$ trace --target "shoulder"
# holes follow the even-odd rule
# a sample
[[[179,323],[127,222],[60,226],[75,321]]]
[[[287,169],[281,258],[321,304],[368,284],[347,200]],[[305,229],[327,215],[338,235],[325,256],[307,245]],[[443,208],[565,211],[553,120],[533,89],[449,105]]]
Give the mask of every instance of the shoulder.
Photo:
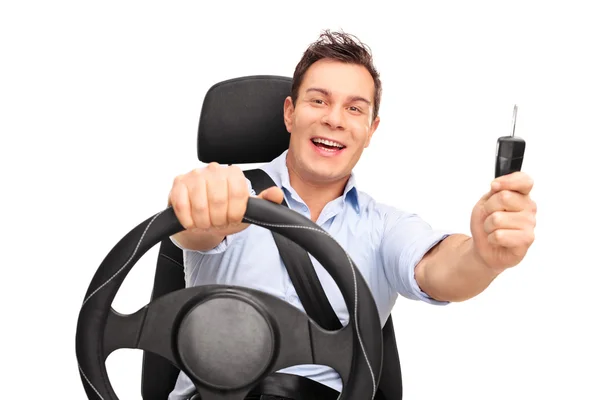
[[[376,240],[382,247],[392,251],[397,251],[401,248],[405,248],[421,241],[429,242],[447,236],[448,232],[444,232],[435,230],[430,223],[417,213],[391,204],[375,200],[373,197],[366,193],[358,191],[360,210],[360,223],[367,228],[372,239]]]
[[[415,214],[396,206],[383,202],[377,200],[367,193],[356,189],[356,193],[358,201],[360,216],[379,224],[383,227],[388,227],[388,225],[396,223],[404,219],[409,218]]]

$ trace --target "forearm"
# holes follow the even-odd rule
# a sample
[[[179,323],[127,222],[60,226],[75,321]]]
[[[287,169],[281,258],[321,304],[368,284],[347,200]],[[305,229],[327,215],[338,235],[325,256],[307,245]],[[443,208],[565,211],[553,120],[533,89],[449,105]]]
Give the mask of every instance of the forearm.
[[[424,257],[415,269],[415,277],[420,288],[431,297],[437,300],[443,301],[460,302],[471,298],[479,294],[489,286],[499,273],[486,266],[482,260],[478,257],[471,237],[464,235],[451,235],[436,246]]]

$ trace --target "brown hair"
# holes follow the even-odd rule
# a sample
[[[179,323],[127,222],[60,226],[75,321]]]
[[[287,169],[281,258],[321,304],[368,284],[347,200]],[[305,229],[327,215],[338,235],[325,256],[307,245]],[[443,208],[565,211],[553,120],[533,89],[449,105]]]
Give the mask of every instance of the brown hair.
[[[373,120],[377,117],[380,105],[382,88],[379,74],[374,65],[370,48],[359,40],[356,36],[342,32],[333,32],[326,30],[319,36],[318,40],[311,44],[304,53],[294,72],[291,93],[291,97],[294,105],[296,104],[299,88],[306,72],[313,63],[322,59],[330,59],[348,63],[362,65],[368,70],[373,78],[375,88],[374,99]]]

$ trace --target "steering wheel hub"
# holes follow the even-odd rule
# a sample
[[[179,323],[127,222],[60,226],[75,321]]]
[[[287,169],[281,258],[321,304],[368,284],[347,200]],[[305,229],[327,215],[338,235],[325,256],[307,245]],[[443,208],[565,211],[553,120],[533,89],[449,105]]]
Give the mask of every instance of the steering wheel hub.
[[[273,326],[257,304],[236,294],[221,294],[212,296],[193,307],[184,317],[179,327],[177,348],[181,362],[197,380],[215,389],[233,390],[246,386],[257,380],[268,368],[272,362],[276,346]]]

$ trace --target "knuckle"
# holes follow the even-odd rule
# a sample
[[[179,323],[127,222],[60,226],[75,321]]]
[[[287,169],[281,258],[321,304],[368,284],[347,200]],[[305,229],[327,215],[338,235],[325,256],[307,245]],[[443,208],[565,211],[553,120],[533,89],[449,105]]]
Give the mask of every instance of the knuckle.
[[[192,170],[190,174],[196,177],[201,176],[205,173],[205,169],[203,168],[196,168]]]
[[[496,228],[500,227],[502,223],[503,219],[503,215],[499,212],[494,212],[496,213],[491,214],[490,219],[491,225]]]
[[[169,201],[171,205],[176,212],[180,212],[184,211],[186,205],[186,201],[182,194],[178,190],[174,190],[170,193],[169,197]]]
[[[226,205],[228,202],[226,194],[224,191],[216,190],[212,190],[214,191],[210,191],[208,196],[211,207],[211,208],[214,206],[218,207]]]
[[[528,220],[529,224],[531,227],[535,227],[537,223],[537,220],[534,214],[533,213],[529,213],[528,216]]]
[[[483,228],[484,232],[488,234],[490,234],[493,232],[494,228],[492,223],[488,217],[484,223]]]
[[[509,204],[512,198],[512,194],[510,191],[506,190],[499,192],[499,197],[502,204]]]
[[[534,181],[532,177],[526,174],[524,176],[526,183],[528,187],[533,187],[534,185]]]
[[[175,177],[173,181],[173,185],[174,187],[184,183],[185,179],[185,176],[183,175],[179,175]]]
[[[185,219],[180,221],[181,224],[186,230],[195,228],[195,224],[193,220],[194,219],[188,218]]]
[[[205,218],[206,215],[208,210],[208,207],[204,202],[196,201],[192,203],[192,209],[198,220]]]
[[[238,180],[231,180],[229,186],[229,194],[232,199],[238,200],[242,200],[248,196],[249,196],[248,189],[246,183]]]
[[[200,229],[205,230],[206,230],[210,229],[211,225],[210,220],[207,218],[199,218],[199,219],[195,221],[195,226]]]
[[[181,214],[184,209],[184,203],[182,199],[178,196],[174,196],[172,193],[171,198],[171,204],[173,208],[176,212]]]
[[[244,186],[245,187],[247,186],[246,181],[246,177],[241,169],[237,166],[229,166],[227,171],[228,175],[228,179],[231,181]]]
[[[227,221],[225,217],[219,216],[221,217],[215,217],[211,218],[211,226],[218,229],[222,229],[228,226]]]
[[[216,172],[220,170],[221,169],[219,164],[215,162],[210,162],[206,167],[207,170],[211,172]]]
[[[523,241],[525,246],[528,247],[532,245],[535,239],[535,235],[533,231],[534,230],[529,230],[524,236]]]
[[[535,233],[532,231],[531,230],[529,237],[529,245],[533,244],[535,240]]]
[[[493,242],[498,243],[502,240],[503,236],[502,231],[496,230],[490,234],[490,238],[491,238]]]
[[[194,225],[194,227],[206,230],[210,228],[210,220],[206,212],[196,212],[193,217]]]
[[[537,213],[538,208],[537,207],[537,203],[535,201],[531,200],[531,208],[534,214]]]

